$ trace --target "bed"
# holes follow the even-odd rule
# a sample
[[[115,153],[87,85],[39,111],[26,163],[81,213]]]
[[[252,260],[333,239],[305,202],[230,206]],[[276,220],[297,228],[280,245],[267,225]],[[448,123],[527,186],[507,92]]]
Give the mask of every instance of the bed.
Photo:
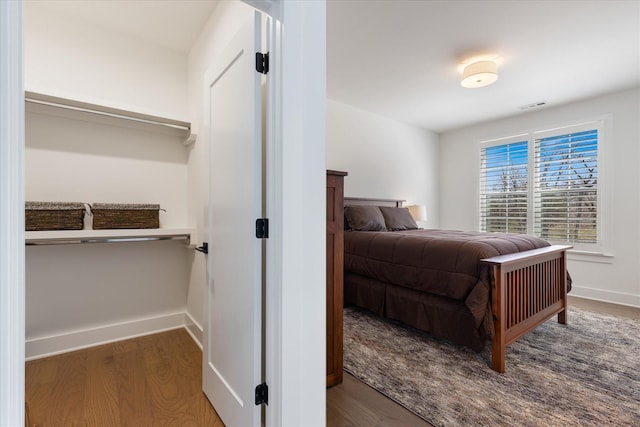
[[[554,245],[533,236],[501,233],[488,233],[419,229],[400,200],[345,198],[344,293],[345,305],[354,305],[480,352],[490,339],[492,343],[491,369],[504,373],[507,346],[551,317],[557,315],[559,323],[566,324],[567,293],[570,285],[566,267],[566,252],[571,246]]]

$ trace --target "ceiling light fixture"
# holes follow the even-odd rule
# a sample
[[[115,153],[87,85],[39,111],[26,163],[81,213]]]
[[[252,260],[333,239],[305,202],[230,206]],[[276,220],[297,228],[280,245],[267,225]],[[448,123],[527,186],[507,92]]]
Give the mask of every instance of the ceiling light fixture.
[[[470,88],[477,88],[487,86],[495,82],[498,78],[496,62],[488,60],[483,60],[468,64],[464,67],[461,84],[463,87]]]

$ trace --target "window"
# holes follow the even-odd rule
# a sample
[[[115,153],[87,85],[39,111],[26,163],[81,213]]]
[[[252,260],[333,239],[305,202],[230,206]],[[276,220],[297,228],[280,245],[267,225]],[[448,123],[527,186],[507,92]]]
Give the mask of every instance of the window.
[[[527,140],[487,147],[483,149],[481,154],[482,172],[480,180],[481,186],[481,231],[500,232],[527,233],[528,193],[528,144]]]
[[[532,233],[551,242],[594,245],[600,241],[599,230],[600,221],[598,181],[599,175],[599,140],[601,136],[601,122],[592,122],[583,124],[550,130],[534,132],[520,136],[481,143],[480,164],[480,230],[490,232]]]

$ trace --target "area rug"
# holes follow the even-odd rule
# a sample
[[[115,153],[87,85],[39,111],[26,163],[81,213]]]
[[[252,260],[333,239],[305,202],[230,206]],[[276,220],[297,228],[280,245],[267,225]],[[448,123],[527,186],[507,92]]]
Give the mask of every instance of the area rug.
[[[507,348],[506,373],[500,374],[490,369],[490,343],[481,354],[451,343],[353,308],[346,308],[344,312],[344,366],[346,371],[435,426],[640,426],[640,326],[637,320],[610,316],[579,309],[568,309],[568,325],[559,325],[554,317]]]

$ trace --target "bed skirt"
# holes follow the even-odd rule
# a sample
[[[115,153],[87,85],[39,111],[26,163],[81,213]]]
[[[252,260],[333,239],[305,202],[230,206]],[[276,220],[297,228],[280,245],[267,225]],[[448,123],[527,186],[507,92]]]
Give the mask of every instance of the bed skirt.
[[[470,348],[478,352],[482,351],[492,335],[491,323],[484,322],[477,328],[476,320],[463,300],[457,300],[413,290],[403,287],[385,283],[366,277],[351,273],[345,271],[344,284],[344,298],[345,306],[354,305],[365,309],[383,317],[398,321],[415,328],[433,335]]]

